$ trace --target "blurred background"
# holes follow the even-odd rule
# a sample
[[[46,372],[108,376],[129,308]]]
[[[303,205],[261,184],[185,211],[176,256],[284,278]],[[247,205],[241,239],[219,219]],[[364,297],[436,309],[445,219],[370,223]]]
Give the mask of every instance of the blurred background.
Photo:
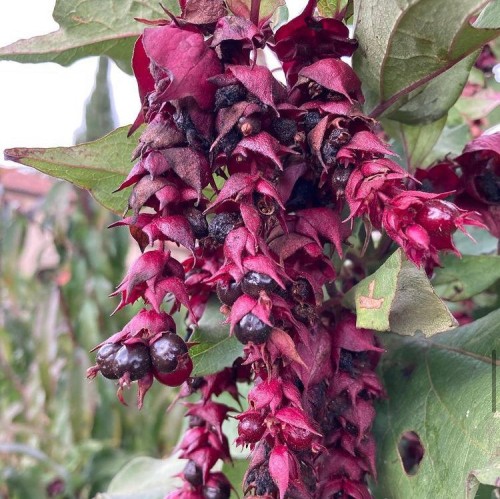
[[[84,374],[95,358],[89,352],[96,344],[122,328],[134,311],[125,310],[110,318],[117,301],[108,297],[123,276],[130,247],[127,230],[106,230],[115,219],[86,193],[70,185],[0,159],[0,495],[1,499],[60,497],[88,499],[106,488],[110,480],[124,464],[139,455],[162,457],[176,444],[183,407],[176,408],[165,426],[165,412],[174,394],[155,385],[141,413],[134,407],[133,393],[128,393],[130,407],[122,407],[116,399],[114,385],[100,378],[90,383]],[[106,59],[87,58],[65,68],[55,64],[20,64],[13,62],[0,62],[0,149],[19,146],[41,147],[64,146],[95,139],[115,128],[132,122],[140,107],[135,81]],[[0,46],[58,29],[52,18],[53,0],[21,0],[16,2],[2,2],[0,9]]]

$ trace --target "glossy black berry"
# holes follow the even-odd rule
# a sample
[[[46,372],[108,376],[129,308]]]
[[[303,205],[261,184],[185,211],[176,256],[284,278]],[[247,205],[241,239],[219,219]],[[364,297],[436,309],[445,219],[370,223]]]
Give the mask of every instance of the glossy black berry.
[[[245,99],[247,92],[241,85],[237,84],[233,84],[217,89],[215,96],[215,110],[217,111],[223,108],[229,107]]]
[[[234,329],[235,336],[241,343],[246,344],[249,342],[253,342],[255,344],[262,344],[266,342],[271,332],[271,327],[259,319],[256,315],[249,313],[242,318],[239,323],[237,323]]]
[[[133,381],[143,378],[151,369],[151,360],[148,347],[142,343],[136,343],[131,345],[124,345],[120,348],[115,357],[116,372],[119,378],[120,377],[127,373],[131,381]]]
[[[209,234],[218,244],[223,244],[228,234],[241,223],[241,219],[238,213],[222,213],[214,216],[214,218],[210,221],[209,226]]]
[[[98,351],[96,357],[96,363],[100,371],[103,376],[109,379],[117,379],[121,376],[117,375],[115,358],[117,353],[120,349],[122,345],[118,343],[107,343],[102,346]]]
[[[196,238],[201,239],[208,236],[208,223],[205,216],[197,208],[191,207],[185,210],[184,214],[187,219]]]
[[[203,476],[201,468],[192,460],[189,460],[184,469],[183,473],[185,480],[195,487],[200,486],[203,482]]]
[[[290,119],[279,118],[275,118],[271,123],[271,130],[273,135],[282,143],[286,145],[291,145],[294,143],[294,139],[297,132],[297,125],[295,121]]]
[[[220,301],[225,305],[232,306],[236,300],[238,298],[242,295],[241,284],[234,281],[230,282],[219,281],[217,284],[216,290]]]
[[[277,284],[271,277],[265,274],[253,271],[246,273],[242,281],[241,286],[242,291],[247,294],[254,297],[259,297],[260,291],[262,290],[268,293],[272,292],[277,286]]]
[[[170,373],[177,369],[179,357],[187,353],[188,349],[186,344],[183,339],[174,333],[166,333],[150,346],[150,354],[152,364],[156,371],[163,373]]]
[[[259,441],[263,435],[265,430],[264,421],[263,417],[259,413],[255,412],[250,412],[245,414],[239,419],[238,428],[238,433],[241,438],[247,443],[255,443]]]

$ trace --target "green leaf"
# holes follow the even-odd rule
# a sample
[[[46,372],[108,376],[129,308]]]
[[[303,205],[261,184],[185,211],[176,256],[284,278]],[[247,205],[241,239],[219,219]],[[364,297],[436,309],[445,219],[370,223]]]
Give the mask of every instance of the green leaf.
[[[357,316],[357,327],[370,329],[378,331],[391,331],[398,334],[411,336],[418,332],[428,336],[453,328],[458,324],[444,303],[434,291],[423,269],[418,268],[404,257],[402,252],[399,248],[376,272],[359,283],[346,295],[345,300],[346,305],[355,308]]]
[[[66,180],[80,187],[88,190],[98,202],[108,209],[121,215],[127,206],[128,193],[124,191],[114,193],[131,169],[130,157],[136,145],[136,138],[127,138],[128,126],[115,130],[101,139],[71,147],[43,148],[16,148],[4,150],[5,159],[11,160],[36,169],[51,176]]]
[[[436,269],[432,283],[441,297],[451,301],[461,301],[470,298],[487,289],[494,284],[500,279],[500,256],[490,255],[465,255],[460,258],[454,255],[446,255],[441,258],[442,268]]]
[[[500,29],[500,0],[492,0],[483,10],[473,24],[473,26],[477,28],[488,29]]]
[[[471,237],[469,237],[461,231],[457,231],[454,235],[453,240],[456,247],[462,255],[472,255],[491,254],[496,252],[498,248],[498,239],[485,230],[477,227],[470,227],[466,230]]]
[[[491,88],[487,88],[477,92],[473,95],[468,97],[462,97],[455,103],[455,109],[468,120],[472,121],[484,118],[498,106],[500,105],[500,93]]]
[[[375,498],[457,498],[466,496],[466,483],[470,473],[489,466],[497,450],[495,440],[500,433],[500,419],[497,412],[492,412],[492,350],[500,351],[500,338],[498,334],[499,310],[475,322],[429,339],[422,337],[409,338],[390,334],[383,336],[382,341],[388,353],[383,356],[380,366],[382,380],[389,396],[378,404],[374,432],[378,445],[378,482],[373,484]],[[407,475],[397,448],[401,437],[407,431],[413,431],[418,435],[424,450],[424,456],[415,474]]]
[[[190,340],[190,341],[199,343],[190,349],[190,355],[193,361],[194,366],[192,376],[204,376],[212,374],[232,365],[236,358],[242,356],[243,352],[243,345],[233,336],[229,336],[229,326],[223,323],[224,316],[219,312],[220,304],[219,300],[215,298],[210,300],[204,313]]]
[[[495,464],[492,464],[484,468],[471,471],[467,479],[467,499],[474,499],[479,488],[480,484],[498,487],[500,474],[500,460],[497,455]],[[489,498],[494,497],[490,492]]]
[[[337,14],[346,8],[349,0],[319,0],[317,6],[319,12],[321,16],[325,17],[336,18]]]
[[[464,145],[471,139],[470,130],[466,124],[451,127],[447,125],[442,132],[441,136],[433,148],[422,162],[422,166],[428,166],[437,161],[441,161],[447,154],[457,155],[461,154]]]
[[[413,172],[424,163],[424,160],[438,140],[446,123],[447,117],[445,116],[440,119],[432,123],[421,125],[409,125],[390,120],[384,121],[384,128],[388,131],[392,131],[391,135],[401,142],[404,156],[404,165],[407,170]],[[389,126],[386,126],[387,121]]]
[[[106,55],[113,59],[123,70],[132,73],[130,64],[134,42],[142,32],[145,26],[133,18],[157,19],[166,17],[157,0],[144,0],[140,2],[133,0],[57,0],[52,17],[61,27],[57,31],[25,40],[21,40],[0,49],[0,60],[10,60],[27,63],[54,62],[67,66],[79,59],[90,56]],[[165,0],[161,2],[169,11],[179,12],[177,0]]]
[[[95,499],[163,499],[168,492],[175,489],[182,484],[181,478],[174,476],[182,471],[185,465],[185,460],[181,460],[174,456],[172,456],[167,459],[155,459],[148,457],[139,457],[134,459],[124,466],[120,471],[112,480],[106,493],[98,494]]]
[[[487,2],[482,0],[406,0],[402,2],[398,0],[365,0],[358,3],[356,15],[357,22],[356,33],[360,46],[354,57],[354,66],[365,86],[364,90],[367,98],[367,108],[375,118],[390,111],[391,118],[410,124],[433,121],[443,117],[458,97],[465,83],[477,51],[486,43],[498,36],[499,30],[473,28],[469,21]]]
[[[234,499],[244,497],[242,489],[242,484],[244,475],[247,470],[249,465],[249,461],[245,459],[233,459],[233,463],[224,463],[222,471],[227,477],[232,485],[234,489],[231,494]]]

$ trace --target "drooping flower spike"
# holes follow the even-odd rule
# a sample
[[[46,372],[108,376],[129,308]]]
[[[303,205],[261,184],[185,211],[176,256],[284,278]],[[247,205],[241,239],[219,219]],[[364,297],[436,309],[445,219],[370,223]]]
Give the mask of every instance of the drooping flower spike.
[[[272,33],[272,13],[284,2],[181,0],[181,15],[151,21],[136,43],[132,62],[142,107],[131,133],[145,122],[133,159],[136,163],[119,189],[131,188],[127,215],[114,226],[127,226],[142,252],[113,294],[121,298],[116,310],[140,300],[145,308],[120,331],[101,344],[89,378],[99,373],[118,382],[118,395],[135,380],[139,384],[139,406],[154,380],[168,386],[181,386],[179,399],[198,392],[201,400],[187,404],[188,427],[177,448],[186,465],[181,475],[184,484],[168,498],[229,498],[232,486],[224,475],[213,468],[218,461],[231,461],[229,444],[222,424],[234,416],[238,427],[237,444],[252,451],[243,486],[244,494],[275,498],[370,497],[367,478],[375,475],[375,444],[370,432],[375,413],[372,402],[384,393],[374,371],[382,352],[371,331],[356,328],[354,315],[342,309],[341,301],[332,290],[337,273],[331,257],[342,260],[355,218],[388,234],[417,265],[437,265],[439,250],[456,251],[451,238],[454,230],[479,224],[474,215],[451,204],[444,194],[423,192],[419,183],[394,162],[391,148],[377,135],[377,122],[362,114],[361,80],[341,57],[352,55],[357,45],[340,19],[326,19],[316,15],[316,1],[310,0],[301,15]],[[203,377],[192,377],[189,332],[202,318],[210,299],[218,299],[229,332],[243,344],[244,356],[222,371]],[[467,149],[459,162],[467,172],[479,161],[487,163],[487,175],[497,174],[497,150],[490,145]],[[286,87],[259,60],[258,49],[272,49],[283,67]],[[239,413],[238,382],[252,382],[247,409]],[[183,306],[187,311],[188,334],[178,331],[171,316]],[[225,390],[235,399],[234,408],[213,400]],[[182,262],[177,259],[177,245],[187,252]],[[483,182],[476,176],[472,182],[479,193]],[[325,301],[324,288],[328,288],[331,298]]]

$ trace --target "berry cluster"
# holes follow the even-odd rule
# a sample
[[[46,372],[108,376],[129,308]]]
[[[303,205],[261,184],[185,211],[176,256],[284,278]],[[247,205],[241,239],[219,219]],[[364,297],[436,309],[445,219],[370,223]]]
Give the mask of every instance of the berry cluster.
[[[118,397],[123,404],[122,389],[129,386],[132,381],[138,381],[138,408],[142,407],[144,397],[155,379],[161,383],[171,387],[178,386],[187,380],[192,371],[193,365],[188,353],[188,346],[181,337],[175,333],[176,327],[170,315],[152,310],[143,309],[119,332],[97,347],[96,365],[88,369],[87,377],[94,378],[99,372],[108,379],[119,380]]]
[[[310,0],[302,14],[273,33],[270,20],[278,0],[260,9],[260,1],[182,0],[180,16],[152,22],[136,43],[133,62],[143,107],[132,129],[146,123],[133,158],[138,160],[120,189],[133,186],[128,207],[133,213],[114,225],[126,225],[143,251],[115,292],[121,299],[118,309],[141,298],[147,306],[126,327],[103,343],[88,376],[98,373],[119,381],[119,392],[132,381],[138,380],[140,403],[154,379],[168,385],[182,385],[181,396],[201,390],[201,402],[188,404],[189,428],[178,448],[188,462],[182,475],[184,486],[169,497],[196,498],[226,498],[231,491],[227,478],[211,469],[219,459],[230,460],[228,442],[221,429],[230,408],[210,399],[225,390],[238,399],[236,381],[253,379],[247,410],[238,415],[238,443],[253,452],[243,486],[246,494],[270,497],[370,497],[366,479],[374,473],[374,443],[369,431],[375,414],[372,403],[383,391],[373,371],[381,353],[371,332],[355,328],[355,318],[342,309],[331,283],[337,278],[331,255],[343,256],[342,244],[350,234],[354,217],[363,219],[368,237],[372,228],[384,229],[416,264],[436,265],[438,250],[452,250],[451,233],[467,224],[480,224],[472,215],[444,200],[442,195],[409,190],[410,175],[388,157],[393,153],[376,133],[377,123],[361,113],[361,82],[342,56],[351,56],[357,45],[342,22],[315,16],[316,1]],[[177,335],[171,315],[184,305],[191,325],[201,319],[209,299],[217,294],[231,332],[244,346],[244,356],[233,367],[203,379],[189,377],[192,365],[187,344]],[[260,60],[271,50],[281,63],[284,85]],[[167,242],[177,243],[192,253],[183,263],[178,262],[167,248]],[[331,299],[324,301],[324,287],[328,288]],[[169,313],[163,311],[167,301],[172,304]]]

